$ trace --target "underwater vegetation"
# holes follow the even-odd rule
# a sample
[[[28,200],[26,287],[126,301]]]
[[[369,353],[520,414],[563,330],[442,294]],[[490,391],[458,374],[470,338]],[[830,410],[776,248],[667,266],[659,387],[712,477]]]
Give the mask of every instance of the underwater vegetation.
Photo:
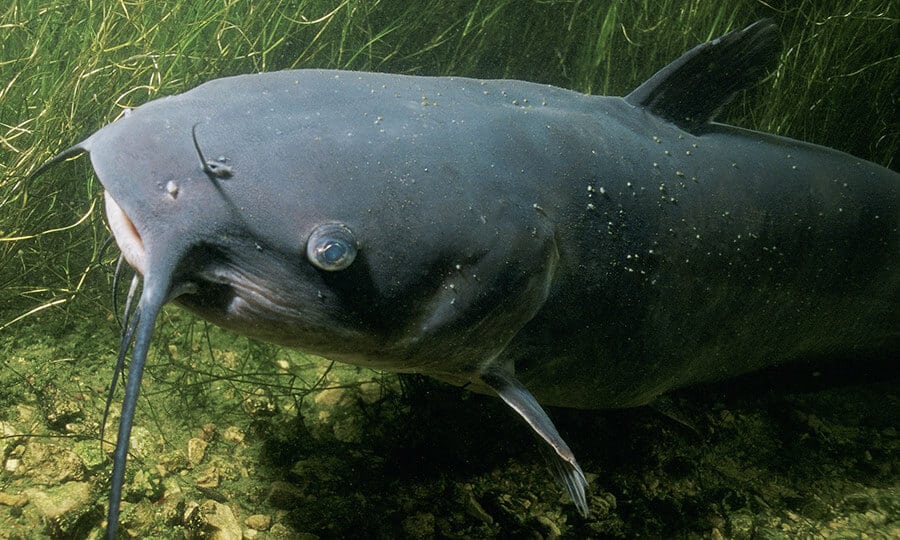
[[[775,18],[785,46],[778,70],[728,109],[723,121],[824,144],[897,169],[897,8],[886,2],[768,4],[687,2],[347,2],[14,2],[0,11],[0,349],[0,437],[4,467],[0,481],[0,533],[15,537],[97,535],[102,519],[109,465],[97,439],[119,331],[109,298],[114,250],[107,249],[98,186],[84,163],[68,165],[30,183],[25,176],[48,156],[122,114],[122,110],[223,75],[302,67],[327,67],[434,75],[519,78],[600,94],[624,94],[690,46],[762,17]],[[645,410],[591,414],[557,413],[590,474],[592,517],[583,521],[562,498],[528,441],[498,404],[443,387],[347,368],[229,335],[169,308],[159,322],[133,439],[122,529],[137,537],[179,537],[206,534],[288,537],[405,536],[412,537],[707,535],[721,537],[783,536],[897,536],[897,372],[876,363],[870,384],[820,390],[745,393],[738,384],[676,395],[670,418]]]

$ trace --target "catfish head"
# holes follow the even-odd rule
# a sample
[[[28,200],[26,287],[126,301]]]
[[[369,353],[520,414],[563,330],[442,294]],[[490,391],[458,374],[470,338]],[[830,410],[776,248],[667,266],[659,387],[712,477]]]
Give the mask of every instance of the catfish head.
[[[156,319],[162,305],[170,300],[214,323],[252,337],[304,350],[330,359],[394,371],[424,373],[484,392],[499,382],[486,377],[513,336],[539,310],[548,294],[558,256],[552,223],[523,195],[504,193],[472,178],[496,167],[508,169],[515,157],[477,145],[476,140],[506,141],[508,121],[485,127],[479,107],[422,107],[422,95],[440,93],[442,85],[458,84],[482,95],[477,81],[423,78],[333,71],[301,70],[216,79],[184,94],[153,101],[137,108],[55,157],[49,164],[86,151],[103,186],[108,223],[126,261],[143,279],[142,293],[127,328],[120,353],[120,364],[134,341],[115,456],[107,534],[115,535],[128,441],[143,368]]]

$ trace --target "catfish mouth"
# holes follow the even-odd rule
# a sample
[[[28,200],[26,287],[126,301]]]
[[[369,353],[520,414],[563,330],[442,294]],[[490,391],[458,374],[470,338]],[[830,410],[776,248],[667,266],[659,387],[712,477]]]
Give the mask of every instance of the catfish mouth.
[[[146,266],[145,262],[146,254],[142,238],[134,224],[123,210],[113,198],[107,189],[104,194],[105,209],[109,226],[124,258],[133,269],[141,275],[145,275]]]
[[[197,315],[218,325],[257,339],[321,353],[333,351],[328,346],[334,341],[323,337],[333,325],[330,319],[305,305],[300,297],[315,295],[311,290],[297,296],[293,266],[269,252],[270,258],[260,261],[253,258],[235,259],[223,251],[226,247],[200,242],[184,247],[183,251],[171,250],[170,254],[180,253],[162,265],[148,256],[145,243],[137,227],[109,191],[104,190],[104,202],[109,227],[124,259],[141,277],[148,278],[148,271],[156,276],[165,275],[170,288],[164,301],[173,301]],[[349,331],[338,341],[347,342],[360,339],[358,332]],[[237,253],[244,251],[255,254],[256,250],[237,249]]]

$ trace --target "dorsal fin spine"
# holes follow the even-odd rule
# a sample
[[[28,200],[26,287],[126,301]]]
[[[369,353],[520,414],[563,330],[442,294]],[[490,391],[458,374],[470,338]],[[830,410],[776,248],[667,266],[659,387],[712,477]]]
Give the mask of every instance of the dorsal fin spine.
[[[741,30],[733,31],[718,38],[697,46],[663,68],[624,98],[629,104],[644,108],[653,114],[665,119],[692,133],[700,132],[733,97],[738,92],[758,81],[778,58],[780,50],[780,42],[775,24],[769,19],[763,19]]]

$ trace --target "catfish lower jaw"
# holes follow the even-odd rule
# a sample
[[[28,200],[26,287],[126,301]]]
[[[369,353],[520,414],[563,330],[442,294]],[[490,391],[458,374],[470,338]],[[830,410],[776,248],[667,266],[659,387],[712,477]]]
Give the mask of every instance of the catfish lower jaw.
[[[109,226],[124,258],[133,269],[141,275],[145,275],[146,268],[145,262],[146,254],[142,238],[133,223],[124,211],[112,197],[108,191],[104,191],[105,209]]]
[[[362,328],[361,323],[339,307],[326,301],[317,291],[316,286],[305,286],[305,282],[296,278],[294,269],[280,257],[244,258],[239,262],[233,259],[242,251],[256,256],[259,252],[251,247],[229,251],[228,255],[216,249],[199,249],[187,254],[182,268],[189,268],[192,260],[198,267],[184,274],[186,281],[194,285],[194,291],[174,298],[176,303],[195,314],[218,325],[249,337],[285,346],[297,348],[309,353],[329,357],[341,357],[346,354],[355,356],[358,361],[354,363],[377,367],[368,361],[373,352],[381,349],[379,336]]]
[[[433,344],[426,349],[411,345],[404,337],[385,332],[346,306],[340,296],[315,281],[316,270],[307,276],[285,258],[249,247],[225,252],[216,249],[193,251],[186,256],[185,269],[194,261],[201,267],[184,274],[185,282],[194,285],[194,290],[174,298],[174,302],[196,315],[217,325],[252,338],[296,349],[332,360],[368,368],[411,373],[430,373],[446,370],[458,375],[456,384],[463,385],[471,383],[484,356],[479,354],[465,362],[471,369],[453,370],[446,365],[457,347],[447,350],[448,343]],[[450,363],[457,366],[464,362]]]

